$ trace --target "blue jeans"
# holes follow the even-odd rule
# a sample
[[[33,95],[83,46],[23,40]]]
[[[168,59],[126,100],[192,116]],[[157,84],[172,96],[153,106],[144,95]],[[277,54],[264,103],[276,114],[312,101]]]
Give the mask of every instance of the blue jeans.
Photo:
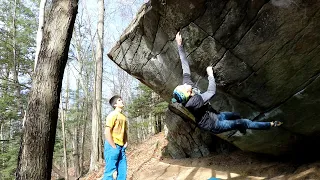
[[[213,131],[215,133],[220,133],[232,130],[237,130],[254,129],[262,130],[266,129],[270,129],[271,125],[271,123],[269,122],[260,122],[252,121],[248,119],[241,119],[241,118],[238,113],[228,112],[220,112],[222,113],[218,114],[218,118],[215,123],[215,127]]]
[[[116,144],[116,148],[114,148],[107,142],[109,141],[105,141],[104,146],[104,152],[105,164],[106,162],[104,173],[103,180],[113,180],[113,176],[112,176],[115,171],[117,171],[117,180],[126,180],[127,172],[127,162],[125,150],[126,148],[123,147]]]

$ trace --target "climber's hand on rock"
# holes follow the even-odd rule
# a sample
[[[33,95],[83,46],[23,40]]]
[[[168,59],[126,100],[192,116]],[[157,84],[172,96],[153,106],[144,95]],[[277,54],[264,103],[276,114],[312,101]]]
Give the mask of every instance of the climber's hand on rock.
[[[206,69],[208,76],[213,76],[213,70],[212,66],[208,66]]]
[[[180,33],[179,31],[176,35],[176,41],[179,46],[183,45],[182,44],[182,38]]]

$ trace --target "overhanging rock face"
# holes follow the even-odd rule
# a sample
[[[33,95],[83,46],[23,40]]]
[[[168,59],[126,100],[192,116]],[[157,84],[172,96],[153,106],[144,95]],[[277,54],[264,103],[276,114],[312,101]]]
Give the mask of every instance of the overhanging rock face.
[[[150,87],[164,98],[170,100],[173,89],[182,81],[182,72],[176,44],[174,40],[176,32],[181,29],[185,49],[190,63],[193,79],[204,91],[207,85],[205,69],[207,65],[213,65],[218,87],[217,95],[211,100],[215,109],[222,111],[238,111],[246,118],[263,121],[282,120],[285,124],[280,128],[275,128],[269,131],[250,131],[244,136],[235,136],[228,138],[223,134],[219,135],[243,150],[271,154],[282,154],[294,151],[296,146],[312,137],[320,136],[320,77],[320,0],[207,0],[152,0],[143,6],[140,11],[121,37],[108,56],[123,69]],[[313,148],[304,143],[306,149]]]

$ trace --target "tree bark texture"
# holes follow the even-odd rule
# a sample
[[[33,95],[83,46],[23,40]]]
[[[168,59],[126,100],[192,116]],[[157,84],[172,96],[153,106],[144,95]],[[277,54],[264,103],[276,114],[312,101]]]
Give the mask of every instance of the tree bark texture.
[[[34,180],[51,178],[52,161],[55,139],[60,95],[63,75],[68,57],[68,52],[74,24],[78,7],[78,0],[54,0],[50,6],[50,9],[47,15],[39,56],[33,79],[33,84],[28,103],[25,125],[23,131],[23,135],[19,154],[17,171],[16,175],[16,179]]]

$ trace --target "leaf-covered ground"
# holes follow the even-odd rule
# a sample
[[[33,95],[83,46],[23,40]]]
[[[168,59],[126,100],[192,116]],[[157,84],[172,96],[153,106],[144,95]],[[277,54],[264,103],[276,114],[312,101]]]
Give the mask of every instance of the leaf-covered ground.
[[[213,153],[210,157],[202,158],[173,159],[162,157],[161,153],[167,142],[164,136],[164,132],[151,137],[143,143],[133,147],[128,148],[127,152],[128,162],[128,180],[206,180],[212,177],[216,177],[222,179],[230,179],[234,180],[243,179],[262,179],[285,180],[290,179],[294,180],[299,179],[320,179],[320,161],[306,164],[302,164],[286,161],[280,161],[277,159],[245,152],[237,151],[227,154],[217,154]],[[102,167],[99,172],[87,175],[83,180],[102,179],[103,169]]]

